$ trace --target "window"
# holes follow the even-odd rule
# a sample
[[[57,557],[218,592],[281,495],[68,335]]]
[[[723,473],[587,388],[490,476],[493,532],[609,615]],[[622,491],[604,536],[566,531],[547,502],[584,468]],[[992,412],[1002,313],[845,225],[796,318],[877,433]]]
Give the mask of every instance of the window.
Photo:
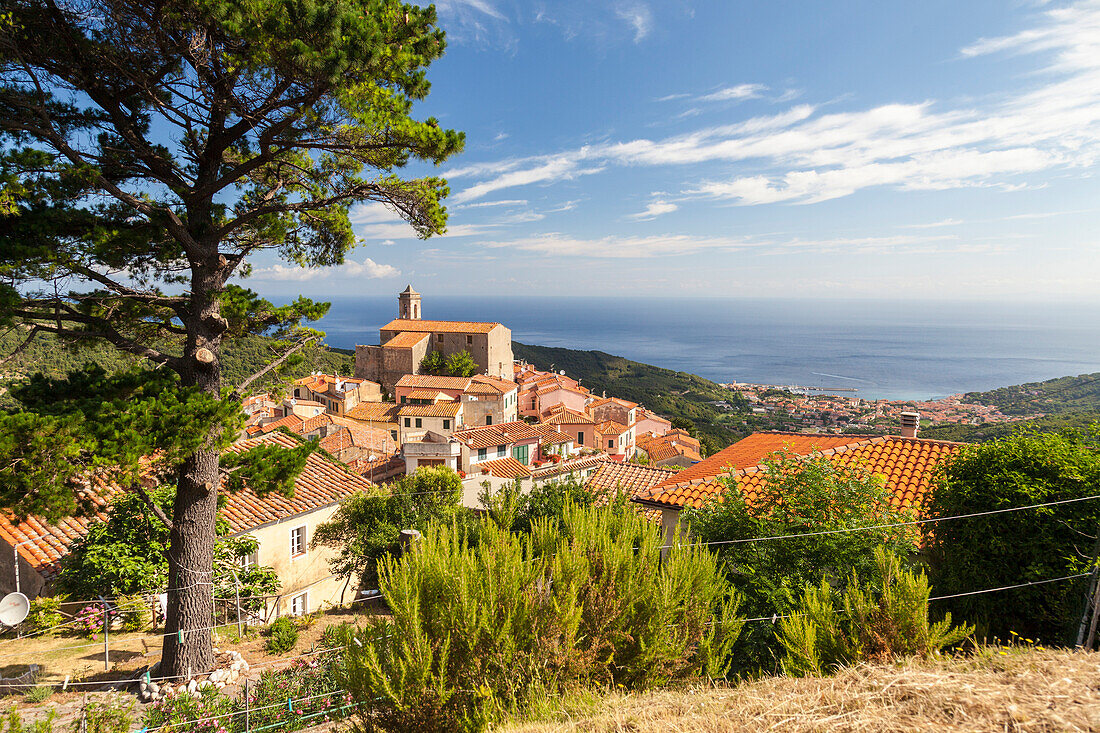
[[[437,334],[436,337],[437,343],[442,343],[443,341],[443,334]]]
[[[292,557],[300,556],[305,554],[307,549],[306,544],[306,526],[302,526],[291,529],[290,534],[290,553]]]
[[[406,396],[402,396],[400,401],[401,401],[402,404],[405,404],[407,402],[407,398]]]
[[[450,428],[450,420],[445,418],[442,422],[442,426],[443,430],[449,430]]]
[[[529,459],[529,445],[515,446],[512,451],[512,456],[527,466]]]
[[[491,414],[486,416],[486,425],[492,425],[492,416]]]
[[[584,444],[584,436],[583,432],[578,432],[577,439],[577,444],[583,446]]]
[[[466,341],[467,345],[472,345],[473,343],[473,336],[471,335],[467,335],[466,337]]]
[[[291,598],[290,603],[290,614],[294,616],[302,616],[308,613],[308,591]]]
[[[506,445],[501,445],[497,447],[497,457],[504,457],[506,454]]]
[[[242,569],[246,571],[257,566],[258,564],[258,545],[257,550],[247,555],[241,556],[239,559],[239,563]]]
[[[398,438],[398,431],[394,430],[390,430],[391,439],[397,442]]]
[[[613,448],[614,446],[614,440],[608,440],[608,448]]]
[[[404,426],[407,428],[411,427],[411,418],[404,418]]]
[[[422,426],[422,419],[420,418],[415,418],[415,427],[417,428],[421,428]]]
[[[487,456],[487,449],[485,448],[478,449],[477,457],[478,461],[486,460]]]

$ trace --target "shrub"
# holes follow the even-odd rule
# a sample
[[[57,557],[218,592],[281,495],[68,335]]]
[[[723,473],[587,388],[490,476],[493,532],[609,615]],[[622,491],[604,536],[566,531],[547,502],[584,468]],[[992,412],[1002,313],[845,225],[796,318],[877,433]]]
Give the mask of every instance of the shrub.
[[[64,601],[64,596],[40,596],[30,601],[30,609],[26,621],[32,632],[37,634],[54,633],[56,628],[63,623],[64,619],[59,607]]]
[[[481,528],[481,541],[475,545],[453,526],[430,526],[415,553],[379,562],[380,588],[394,615],[353,636],[340,670],[342,682],[364,707],[364,726],[386,730],[481,730],[507,712],[522,710],[527,700],[561,693],[578,684],[595,683],[641,688],[702,673],[723,674],[730,646],[744,623],[735,615],[738,602],[712,554],[697,546],[678,547],[661,563],[661,531],[634,513],[581,507],[566,502],[561,522],[537,518],[530,534],[516,534],[488,520]]]
[[[73,627],[79,632],[91,640],[95,640],[104,627],[104,616],[105,610],[101,604],[92,604],[84,607],[77,613],[73,620]]]
[[[945,595],[1061,577],[1089,571],[1095,532],[1100,522],[1100,501],[1084,501],[1056,506],[928,524],[928,542],[933,584]],[[1095,429],[1090,433],[1026,434],[970,447],[944,467],[927,510],[928,517],[954,516],[1096,495],[1100,480],[1100,434]],[[948,600],[943,604],[959,617],[976,623],[981,635],[1006,639],[1011,631],[1047,643],[1073,643],[1082,610],[1079,603],[1087,588],[1086,578],[1074,583],[1052,583],[994,594],[974,595]]]
[[[873,548],[884,545],[903,558],[915,554],[916,532],[908,528],[873,528],[911,519],[910,515],[890,507],[890,493],[882,480],[861,466],[836,463],[816,452],[806,457],[780,452],[765,461],[766,482],[758,488],[750,506],[733,478],[719,479],[726,485],[723,494],[700,509],[683,511],[682,518],[693,536],[703,542],[711,542],[817,532],[824,530],[866,528],[859,531],[758,542],[726,543],[715,547],[735,587],[745,596],[745,614],[755,617],[786,613],[803,589],[826,581],[838,589],[851,577],[874,578]],[[770,625],[758,624],[749,628],[738,644],[737,664],[739,672],[776,671],[783,652]]]
[[[46,717],[29,723],[24,723],[16,707],[12,706],[7,712],[0,716],[0,733],[54,733],[53,724],[57,715],[55,710],[48,711]]]
[[[45,701],[53,695],[54,689],[52,686],[48,685],[37,685],[27,689],[23,696],[23,701],[32,704],[37,704]]]
[[[89,703],[83,709],[83,724],[79,726],[81,733],[128,733],[132,727],[133,721],[132,704],[103,700],[104,701]]]
[[[121,621],[122,631],[140,631],[148,628],[152,620],[152,609],[146,598],[140,595],[134,594],[120,597],[116,604],[116,612]]]
[[[826,580],[818,587],[808,586],[792,615],[780,621],[776,634],[786,653],[783,663],[784,672],[795,676],[822,675],[861,661],[884,661],[896,657],[917,655],[925,656],[962,641],[972,634],[973,626],[952,627],[949,613],[939,623],[930,623],[928,606],[930,591],[927,578],[923,573],[904,570],[896,554],[877,547],[873,554],[878,577],[865,588],[853,573],[845,591],[837,595]]]
[[[207,687],[198,689],[196,694],[184,692],[176,694],[153,703],[147,707],[142,723],[145,728],[163,733],[191,733],[192,731],[218,733],[222,733],[233,728],[233,717],[237,707],[231,699],[220,694],[215,688]],[[237,712],[242,727],[243,729],[243,712]],[[204,721],[200,723],[192,722],[199,720]]]
[[[290,731],[348,717],[352,711],[351,699],[347,692],[340,690],[333,671],[336,661],[331,655],[323,658],[313,657],[294,660],[289,669],[264,672],[258,682],[249,690],[250,726],[254,730],[269,726],[281,731]],[[288,699],[295,700],[292,711],[285,703]]]
[[[266,630],[267,640],[265,644],[265,650],[271,654],[284,654],[292,650],[297,643],[299,632],[297,625],[291,618],[283,616],[276,619]]]

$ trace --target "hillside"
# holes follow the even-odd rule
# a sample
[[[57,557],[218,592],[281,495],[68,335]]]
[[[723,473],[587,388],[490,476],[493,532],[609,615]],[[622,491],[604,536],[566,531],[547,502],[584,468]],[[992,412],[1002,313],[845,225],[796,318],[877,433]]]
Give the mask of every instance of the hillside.
[[[717,384],[693,374],[675,371],[633,361],[599,351],[586,351],[529,345],[513,342],[514,357],[525,360],[537,368],[561,370],[597,395],[603,393],[636,402],[669,418],[679,417],[691,420],[701,436],[711,436],[721,448],[753,431],[745,422],[748,405],[742,398]],[[710,402],[726,400],[735,410],[722,411]]]
[[[945,656],[924,661],[914,659],[891,665],[863,665],[842,670],[831,678],[770,677],[729,687],[719,685],[683,690],[658,690],[636,694],[615,693],[595,701],[576,694],[559,703],[550,703],[546,722],[517,723],[501,728],[508,733],[555,733],[601,731],[629,731],[643,733],[674,730],[683,733],[762,731],[876,731],[890,733],[905,731],[1071,731],[1100,730],[1100,653],[993,648],[981,650],[975,657]]]
[[[1085,375],[1063,377],[1049,380],[999,388],[984,392],[972,392],[965,395],[966,401],[995,406],[1003,413],[1013,415],[1031,415],[1036,413],[1057,414],[1100,411],[1100,372]]]
[[[64,344],[51,334],[40,334],[30,346],[5,365],[0,373],[0,391],[6,383],[28,374],[42,373],[50,377],[61,377],[88,362],[98,364],[110,373],[120,370],[142,360],[119,351],[109,344],[95,343],[75,347]],[[225,385],[234,385],[261,369],[280,354],[272,339],[256,336],[250,336],[228,342],[223,351],[222,372]],[[303,359],[287,368],[286,372],[289,377],[304,376],[315,370],[352,374],[354,367],[354,352],[323,347],[303,349]],[[22,341],[22,332],[7,331],[0,334],[0,355],[10,354]],[[275,377],[269,376],[253,384],[255,389],[272,384]],[[10,399],[0,395],[0,405],[9,406]]]
[[[1100,424],[1100,410],[1049,415],[1033,419],[1002,423],[990,423],[978,425],[950,424],[943,424],[921,428],[920,437],[961,442],[981,443],[1006,437],[1022,431],[1055,432],[1066,428],[1085,430],[1096,424]]]

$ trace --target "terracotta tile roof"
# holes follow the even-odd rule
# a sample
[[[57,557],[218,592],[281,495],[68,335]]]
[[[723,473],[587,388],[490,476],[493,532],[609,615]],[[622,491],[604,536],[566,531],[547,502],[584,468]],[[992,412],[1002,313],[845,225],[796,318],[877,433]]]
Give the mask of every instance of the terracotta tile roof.
[[[289,428],[302,435],[306,435],[321,428],[334,423],[332,416],[323,413],[303,421],[301,425],[296,428]]]
[[[376,488],[369,481],[317,453],[312,453],[295,483],[295,493],[292,499],[271,492],[262,498],[247,488],[237,493],[226,493],[226,503],[219,515],[227,521],[232,534],[244,533],[263,524],[318,509],[341,500],[352,493]],[[31,516],[17,525],[9,514],[0,512],[0,539],[11,545],[28,540],[17,549],[20,556],[47,579],[56,574],[61,558],[67,554],[73,541],[85,535],[91,522],[106,519],[106,509],[111,499],[121,489],[97,478],[79,491],[94,508],[88,516],[66,518],[53,525],[39,517]],[[271,443],[289,448],[299,445],[299,441],[284,434],[276,433],[236,444],[230,450],[241,451],[262,443]]]
[[[620,435],[629,431],[629,426],[609,420],[601,422],[596,425],[596,430],[604,435]]]
[[[267,424],[260,427],[262,433],[269,433],[281,427],[284,427],[297,433],[304,421],[298,416],[291,414],[273,422]]]
[[[294,381],[294,385],[303,386],[313,392],[322,393],[331,391],[335,394],[336,390],[335,388],[338,383],[343,383],[356,387],[368,381],[360,378],[346,377],[335,375],[320,374],[307,376]]]
[[[556,464],[547,464],[532,471],[533,476],[540,479],[548,476],[565,475],[591,468],[607,461],[606,455],[598,454],[597,455],[581,456],[564,460]]]
[[[418,332],[402,332],[397,334],[382,345],[385,348],[411,348],[416,346],[430,337],[430,334]]]
[[[541,439],[546,433],[543,426],[531,426],[521,420],[497,425],[461,429],[454,434],[455,438],[472,448],[488,448],[526,440]]]
[[[666,468],[643,466],[631,463],[619,463],[605,460],[586,482],[585,487],[594,496],[596,505],[603,505],[611,501],[618,492],[624,492],[632,498],[650,490],[658,483],[677,472]],[[657,508],[635,505],[650,521],[661,521],[661,511]]]
[[[829,459],[838,463],[859,465],[874,474],[882,477],[892,494],[891,502],[895,507],[919,509],[923,504],[935,469],[944,462],[958,454],[962,447],[960,443],[894,436],[879,436],[819,451]],[[716,476],[731,474],[725,470],[710,476],[692,479],[684,476],[702,464],[698,464],[635,498],[648,504],[669,507],[698,507],[724,490]],[[732,471],[746,500],[751,503],[766,480],[766,473],[762,464]],[[808,448],[799,455],[807,455],[813,452],[813,448]]]
[[[396,319],[381,327],[380,331],[396,331],[434,333],[478,333],[485,334],[502,325],[498,323],[492,322],[435,321],[429,320]]]
[[[773,432],[757,432],[745,438],[681,472],[675,479],[676,483],[701,478],[709,478],[719,474],[729,467],[737,469],[759,465],[768,456],[783,449],[802,455],[811,453],[814,449],[823,450],[865,441],[873,436],[808,434]],[[663,485],[672,484],[671,479]]]
[[[480,388],[488,387],[502,394],[506,394],[511,391],[516,390],[518,386],[515,382],[486,375],[476,375],[471,378],[472,382],[468,389],[471,390],[475,388],[475,385],[480,385]]]
[[[462,377],[423,375],[403,375],[396,383],[395,387],[405,387],[429,389],[444,389],[464,391],[468,388],[472,378]]]
[[[453,401],[453,398],[448,394],[434,390],[418,388],[413,390],[407,395],[407,399],[414,399],[435,401],[438,400]]]
[[[398,404],[385,402],[364,402],[358,404],[355,408],[345,413],[345,417],[356,420],[376,422],[395,422],[397,418],[397,413],[399,408]]]
[[[598,399],[588,405],[589,409],[602,406],[608,404],[615,404],[630,409],[637,408],[639,404],[618,398],[611,397]]]
[[[476,471],[480,473],[502,478],[517,478],[526,477],[531,475],[530,469],[514,457],[508,455],[507,457],[478,463],[471,467],[471,472]]]
[[[462,409],[461,404],[456,402],[448,402],[444,403],[430,404],[425,405],[409,404],[401,405],[397,415],[403,417],[455,417]]]
[[[569,443],[575,441],[575,438],[567,434],[555,431],[555,432],[545,434],[540,441],[540,445],[557,445]]]
[[[595,421],[589,417],[573,410],[566,408],[562,405],[557,405],[551,408],[550,414],[541,420],[545,424],[596,425]]]

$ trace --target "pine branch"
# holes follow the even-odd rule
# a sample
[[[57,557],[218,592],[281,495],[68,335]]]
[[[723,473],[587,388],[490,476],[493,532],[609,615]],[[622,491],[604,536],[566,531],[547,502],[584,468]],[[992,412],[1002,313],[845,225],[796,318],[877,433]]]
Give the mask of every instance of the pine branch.
[[[259,371],[251,375],[233,389],[232,397],[236,399],[240,398],[243,391],[251,384],[258,379],[276,368],[284,362],[293,354],[310,343],[317,340],[319,336],[310,336],[297,344],[288,350],[276,360]]]

